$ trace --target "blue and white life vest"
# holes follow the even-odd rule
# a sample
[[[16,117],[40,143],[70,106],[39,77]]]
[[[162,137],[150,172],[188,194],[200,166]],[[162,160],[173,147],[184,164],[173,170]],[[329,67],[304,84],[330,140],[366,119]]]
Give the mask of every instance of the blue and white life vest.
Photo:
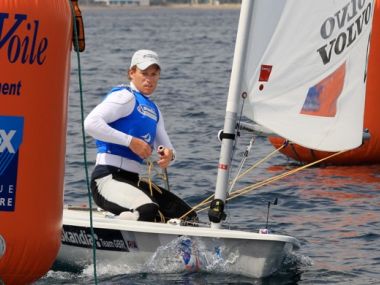
[[[113,88],[110,93],[125,89],[131,92],[135,98],[135,104],[134,109],[131,114],[126,117],[121,118],[108,124],[113,128],[132,136],[143,140],[149,144],[153,149],[153,143],[155,139],[158,120],[159,120],[159,114],[157,106],[147,97],[141,93],[125,86]],[[121,156],[130,159],[137,161],[141,163],[144,161],[128,147],[117,144],[96,140],[96,142],[98,153],[108,153]]]

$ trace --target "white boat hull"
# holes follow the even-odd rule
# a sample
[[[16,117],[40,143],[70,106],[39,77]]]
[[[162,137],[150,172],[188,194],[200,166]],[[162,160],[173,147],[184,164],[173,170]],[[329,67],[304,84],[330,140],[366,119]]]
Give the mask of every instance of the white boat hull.
[[[288,236],[254,233],[232,230],[173,225],[168,224],[123,220],[116,218],[106,217],[101,213],[93,211],[93,225],[97,249],[96,254],[98,262],[118,265],[122,264],[134,267],[140,267],[148,264],[156,256],[164,251],[158,258],[171,258],[179,263],[179,268],[185,271],[206,270],[217,263],[227,266],[228,273],[240,274],[258,278],[267,276],[277,271],[283,259],[288,252],[299,247],[298,241],[294,238]],[[91,264],[93,260],[92,240],[90,226],[89,211],[65,209],[63,219],[62,245],[57,258],[57,263],[81,267]],[[171,242],[174,246],[170,247]]]

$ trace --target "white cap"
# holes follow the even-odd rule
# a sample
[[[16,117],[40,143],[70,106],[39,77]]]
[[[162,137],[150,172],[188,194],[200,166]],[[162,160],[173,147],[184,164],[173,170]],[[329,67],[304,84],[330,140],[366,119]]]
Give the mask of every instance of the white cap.
[[[154,51],[148,50],[137,50],[132,57],[130,67],[132,67],[136,65],[140,70],[144,70],[146,69],[153,64],[157,64],[160,68],[160,64],[158,55]]]

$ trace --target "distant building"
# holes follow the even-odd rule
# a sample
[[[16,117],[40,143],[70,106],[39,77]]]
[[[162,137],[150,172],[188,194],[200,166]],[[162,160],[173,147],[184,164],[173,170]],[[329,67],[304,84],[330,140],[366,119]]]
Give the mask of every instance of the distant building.
[[[127,5],[144,6],[150,6],[150,0],[94,0],[94,3],[102,3],[106,5]]]

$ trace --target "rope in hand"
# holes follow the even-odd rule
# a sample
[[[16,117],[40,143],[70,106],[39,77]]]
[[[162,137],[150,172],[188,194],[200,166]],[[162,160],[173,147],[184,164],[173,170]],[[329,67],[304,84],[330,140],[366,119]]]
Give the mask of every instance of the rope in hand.
[[[147,161],[147,177],[141,177],[139,182],[138,185],[139,186],[140,181],[143,182],[147,183],[149,186],[150,193],[151,197],[154,197],[153,192],[153,190],[155,190],[162,194],[162,192],[160,188],[155,184],[152,181],[152,177],[153,177],[152,173],[155,168],[154,167],[154,162],[152,162],[149,158]]]
[[[152,160],[148,159],[147,160],[147,177],[140,177],[140,179],[138,183],[138,186],[140,186],[140,182],[145,182],[149,187],[150,196],[153,197],[154,197],[154,190],[158,192],[160,194],[162,194],[162,190],[152,181],[153,175],[153,170],[155,170],[155,166],[154,168],[155,163]],[[161,222],[165,222],[166,221],[165,217],[159,209],[158,211]],[[164,180],[166,179],[162,176],[164,175],[157,175],[160,177]]]

